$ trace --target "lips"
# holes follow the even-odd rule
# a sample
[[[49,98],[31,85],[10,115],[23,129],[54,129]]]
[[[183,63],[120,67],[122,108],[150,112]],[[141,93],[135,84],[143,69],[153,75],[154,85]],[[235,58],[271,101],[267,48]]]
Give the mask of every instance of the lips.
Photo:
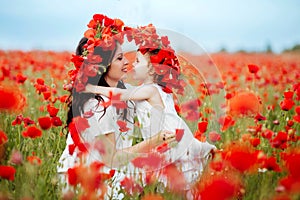
[[[127,67],[123,68],[120,70],[125,73],[129,72],[128,71]]]

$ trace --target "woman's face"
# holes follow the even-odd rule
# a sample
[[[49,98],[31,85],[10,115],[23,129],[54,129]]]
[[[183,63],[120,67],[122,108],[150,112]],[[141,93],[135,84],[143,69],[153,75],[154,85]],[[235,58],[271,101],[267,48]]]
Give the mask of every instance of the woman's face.
[[[133,64],[134,69],[134,73],[133,77],[134,79],[143,81],[148,78],[149,74],[149,57],[148,59],[147,55],[143,55],[140,51],[137,51],[136,55],[136,59],[134,63]]]
[[[115,85],[111,83],[116,83],[121,80],[121,79],[126,78],[127,73],[127,69],[128,61],[126,57],[124,55],[120,44],[117,44],[117,48],[114,56],[112,59],[111,66],[110,66],[106,76],[106,80],[110,86],[114,86]]]

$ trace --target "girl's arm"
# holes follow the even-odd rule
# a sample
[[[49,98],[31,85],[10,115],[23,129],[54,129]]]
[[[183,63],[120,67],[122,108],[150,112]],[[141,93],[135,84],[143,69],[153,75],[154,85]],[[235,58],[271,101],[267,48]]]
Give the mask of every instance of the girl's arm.
[[[158,134],[133,146],[122,149],[117,150],[115,146],[115,133],[111,133],[104,135],[99,136],[97,139],[100,139],[104,147],[103,148],[101,155],[103,161],[107,166],[115,168],[123,166],[127,164],[133,159],[137,157],[142,156],[150,152],[158,146],[164,143],[168,143],[168,144],[176,141],[175,137],[175,133],[170,132],[166,131],[162,131],[158,133]]]
[[[155,92],[155,88],[154,87],[149,85],[145,85],[137,87],[133,87],[129,89],[123,89],[112,87],[94,86],[96,85],[87,84],[86,87],[86,92],[91,92],[91,93],[103,95],[109,97],[111,93],[115,95],[118,94],[120,94],[120,99],[121,101],[132,100],[146,100],[152,97],[152,96]]]

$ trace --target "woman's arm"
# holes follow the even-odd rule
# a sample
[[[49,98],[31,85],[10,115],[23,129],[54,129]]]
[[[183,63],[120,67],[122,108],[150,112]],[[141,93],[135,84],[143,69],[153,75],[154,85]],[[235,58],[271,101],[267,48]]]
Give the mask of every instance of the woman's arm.
[[[104,149],[102,151],[101,156],[103,160],[104,164],[105,164],[110,167],[117,168],[115,167],[120,167],[125,165],[133,159],[139,156],[144,155],[150,152],[158,146],[164,143],[168,143],[169,144],[176,141],[175,137],[175,133],[174,133],[167,131],[162,131],[160,132],[154,136],[135,145],[127,148],[117,150],[115,146],[115,133],[111,133],[97,137],[102,141],[100,142],[104,145]]]
[[[87,84],[86,88],[86,92],[91,92],[91,93],[103,95],[109,97],[111,93],[115,95],[120,94],[120,99],[121,101],[132,100],[146,100],[152,97],[152,96],[155,92],[155,88],[154,87],[149,85],[145,85],[137,87],[133,87],[129,89],[123,89],[112,87],[94,86],[96,85]]]

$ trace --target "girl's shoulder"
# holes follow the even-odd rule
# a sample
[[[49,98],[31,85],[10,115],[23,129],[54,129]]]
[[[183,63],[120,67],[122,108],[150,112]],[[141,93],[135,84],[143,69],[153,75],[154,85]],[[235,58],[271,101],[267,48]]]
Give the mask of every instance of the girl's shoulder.
[[[142,85],[130,88],[131,91],[140,92],[141,92],[152,93],[150,94],[158,92],[155,86],[153,85],[155,84],[142,84]]]

